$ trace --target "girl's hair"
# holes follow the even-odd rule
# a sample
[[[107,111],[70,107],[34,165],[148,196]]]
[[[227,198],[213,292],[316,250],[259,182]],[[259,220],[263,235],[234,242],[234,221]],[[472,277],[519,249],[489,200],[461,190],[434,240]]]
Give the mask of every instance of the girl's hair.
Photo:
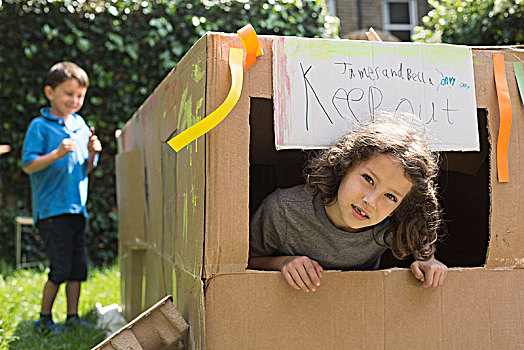
[[[367,160],[377,155],[389,155],[400,162],[408,179],[412,184],[411,190],[392,214],[383,240],[391,249],[394,256],[400,259],[406,258],[410,254],[418,260],[427,260],[434,254],[437,237],[437,231],[441,222],[441,215],[436,193],[436,178],[438,174],[438,154],[430,151],[424,139],[411,127],[404,121],[394,121],[389,120],[370,123],[355,131],[347,133],[342,139],[328,149],[322,151],[308,161],[304,169],[307,185],[313,189],[313,195],[320,194],[326,206],[336,201],[339,186],[343,178],[354,165]]]
[[[88,88],[89,84],[88,74],[81,68],[77,65],[71,62],[63,61],[65,62],[60,62],[53,65],[47,74],[45,84],[50,86],[54,89],[60,84],[67,80],[72,79],[76,79],[80,86]]]

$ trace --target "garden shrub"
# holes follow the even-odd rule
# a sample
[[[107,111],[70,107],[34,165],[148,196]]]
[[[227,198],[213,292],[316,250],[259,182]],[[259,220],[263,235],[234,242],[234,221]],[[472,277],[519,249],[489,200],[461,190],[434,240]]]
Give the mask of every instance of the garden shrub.
[[[415,34],[412,38],[416,41],[468,45],[515,45],[524,43],[524,0],[468,0],[464,1],[446,0],[427,0],[432,8],[422,20],[423,26],[415,28]]]
[[[104,148],[98,166],[90,175],[90,189],[88,208],[90,215],[90,229],[87,236],[88,256],[95,265],[111,263],[117,254],[117,215],[115,191],[114,157],[116,150],[113,132],[122,127],[158,84],[195,42],[208,31],[235,32],[249,22],[259,34],[288,35],[308,37],[336,37],[338,30],[338,19],[328,16],[324,0],[281,0],[227,1],[167,0],[150,2],[133,0],[119,1],[52,0],[12,1],[0,1],[0,98],[1,144],[11,144],[12,152],[0,156],[0,257],[11,262],[15,259],[14,249],[15,215],[30,216],[30,192],[28,176],[22,172],[20,158],[24,134],[32,118],[37,117],[40,107],[48,105],[42,92],[46,71],[55,63],[64,60],[73,61],[85,69],[90,78],[90,85],[81,114],[90,126],[94,126]],[[30,249],[31,241],[27,240],[25,249]]]

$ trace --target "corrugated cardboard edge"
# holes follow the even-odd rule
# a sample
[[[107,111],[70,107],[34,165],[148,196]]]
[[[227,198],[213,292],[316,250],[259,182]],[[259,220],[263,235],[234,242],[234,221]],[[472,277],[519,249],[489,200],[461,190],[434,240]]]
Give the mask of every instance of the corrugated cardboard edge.
[[[166,348],[169,346],[174,349],[178,348],[179,342],[184,339],[189,327],[178,310],[174,307],[171,295],[165,297],[125,326],[116,332],[110,337],[93,348],[93,350],[105,350],[113,349],[117,350],[130,349],[153,349]]]

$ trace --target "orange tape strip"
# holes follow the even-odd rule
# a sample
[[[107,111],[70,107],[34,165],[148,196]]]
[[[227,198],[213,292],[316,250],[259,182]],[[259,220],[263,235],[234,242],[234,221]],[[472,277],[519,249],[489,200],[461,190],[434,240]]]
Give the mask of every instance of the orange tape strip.
[[[256,62],[256,57],[260,56],[263,54],[258,38],[254,29],[250,24],[246,25],[236,32],[239,36],[242,44],[246,53],[245,68],[247,69]]]
[[[495,82],[499,107],[500,120],[497,144],[497,167],[498,179],[500,183],[509,182],[509,172],[508,155],[512,118],[511,102],[505,73],[504,54],[493,54],[493,59]]]

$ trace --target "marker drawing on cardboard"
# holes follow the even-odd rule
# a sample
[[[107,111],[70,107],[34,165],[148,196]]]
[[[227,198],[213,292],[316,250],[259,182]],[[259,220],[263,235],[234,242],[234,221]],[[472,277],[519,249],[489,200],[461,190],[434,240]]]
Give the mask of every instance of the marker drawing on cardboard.
[[[458,46],[336,40],[315,40],[290,37],[280,38],[273,43],[274,63],[275,140],[277,149],[301,148],[310,149],[327,147],[349,130],[375,118],[382,111],[391,113],[410,112],[420,117],[426,124],[431,139],[436,140],[431,143],[431,149],[450,151],[479,151],[472,57],[470,48]]]

